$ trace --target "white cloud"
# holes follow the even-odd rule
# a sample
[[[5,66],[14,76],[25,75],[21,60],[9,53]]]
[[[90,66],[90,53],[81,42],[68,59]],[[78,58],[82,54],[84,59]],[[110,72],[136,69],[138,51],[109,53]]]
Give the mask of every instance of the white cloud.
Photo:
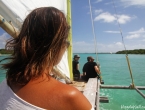
[[[118,31],[103,31],[107,33],[112,33],[116,34],[117,32],[117,34],[121,32]]]
[[[102,13],[95,18],[94,20],[96,21],[103,20],[103,22],[107,22],[108,23],[113,22],[117,19],[115,17],[108,12],[103,12],[105,13]]]
[[[120,24],[124,24],[132,19],[130,18],[132,17],[130,17],[126,15],[118,15],[118,20]]]
[[[145,42],[145,39],[141,40],[144,42]]]
[[[145,34],[145,30],[142,26],[142,28],[136,31],[130,32],[128,33],[131,34]]]
[[[98,14],[104,11],[101,9],[97,10],[95,10],[95,14]]]
[[[144,8],[145,4],[145,0],[120,0],[123,4],[125,7],[134,6],[141,6],[142,7],[143,6]]]
[[[105,12],[100,14],[96,17],[95,17],[94,21],[104,20],[102,21],[105,22],[109,23],[113,22],[117,20],[115,15],[113,15],[108,12]],[[122,24],[124,24],[131,20],[131,17],[127,15],[117,15],[119,23]]]
[[[84,41],[79,41],[81,42],[73,42],[73,52],[76,53],[94,53],[95,52],[95,48],[94,43],[88,43]],[[117,43],[109,44],[105,44],[97,43],[97,48],[98,52],[115,52],[119,50],[122,50],[123,48],[122,43],[120,42],[115,42]]]
[[[139,38],[140,36],[140,34],[134,34],[126,36],[126,39],[130,39]]]
[[[89,53],[90,52],[94,52],[95,49],[92,47],[94,47],[94,43],[88,43],[84,41],[80,41],[78,42],[73,42],[73,51],[76,53],[80,53],[85,52]]]
[[[121,43],[123,42],[116,42],[115,45],[120,46],[124,45]]]
[[[6,42],[9,37],[10,36],[6,33],[2,33],[4,34],[0,35],[0,40],[1,44],[0,42],[0,48],[5,48],[5,46]]]
[[[98,48],[99,52],[116,52],[120,50],[123,50],[124,48],[122,43],[120,42],[115,42],[117,43],[107,44],[100,44],[102,45],[98,44]]]
[[[140,29],[136,31],[128,32],[129,34],[130,35],[126,36],[126,39],[131,39],[138,38],[145,37],[144,33],[145,35],[145,29],[143,27],[141,28]]]
[[[145,44],[135,44],[131,45],[126,45],[127,50],[142,49],[145,49]]]
[[[111,2],[107,1],[106,3],[105,1],[105,5],[110,5],[111,4],[112,6],[112,0]]]
[[[7,40],[7,35],[9,34],[6,33],[2,33],[4,34],[0,35],[0,40],[3,41]]]
[[[94,43],[92,43],[94,42],[90,43],[83,41],[79,41],[81,42],[73,42],[73,52],[76,53],[94,53],[95,51]],[[98,52],[116,52],[122,50],[124,50],[124,46],[123,46],[122,42],[116,42],[108,44],[100,43],[98,41],[97,45],[97,48]],[[144,49],[145,47],[145,43],[144,45],[143,41],[141,45],[141,41],[140,44],[133,44],[135,43],[131,44],[131,42],[129,45],[129,42],[126,46],[125,44],[127,50],[140,49]],[[145,39],[144,40],[145,42]]]
[[[104,1],[102,0],[98,0],[94,3],[98,3]]]

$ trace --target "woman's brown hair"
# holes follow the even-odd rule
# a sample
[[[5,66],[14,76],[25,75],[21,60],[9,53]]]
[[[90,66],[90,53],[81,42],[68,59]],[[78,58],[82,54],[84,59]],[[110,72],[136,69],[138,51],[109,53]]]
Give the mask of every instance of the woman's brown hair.
[[[53,7],[41,7],[43,8],[38,8],[32,11],[26,18],[23,23],[22,28],[18,37],[14,39],[9,41],[6,46],[6,48],[13,48],[14,52],[9,63],[3,65],[3,69],[7,69],[6,75],[8,84],[12,83],[21,85],[25,85],[32,79],[39,78],[47,67],[48,73],[50,73],[52,69],[56,62],[62,47],[64,44],[66,40],[68,35],[69,27],[66,21],[66,19],[63,13],[59,10]]]

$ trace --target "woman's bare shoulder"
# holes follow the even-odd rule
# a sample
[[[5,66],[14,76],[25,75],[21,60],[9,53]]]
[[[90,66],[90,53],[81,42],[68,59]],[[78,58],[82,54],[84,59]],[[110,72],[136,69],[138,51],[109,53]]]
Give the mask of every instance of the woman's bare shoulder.
[[[91,109],[91,105],[84,95],[77,89],[74,87],[70,85],[59,83],[61,84],[57,84],[62,88],[59,90],[59,95],[60,93],[63,97],[63,101],[61,102],[64,102],[66,108],[70,110],[89,110]]]
[[[87,99],[85,97],[82,93],[72,86],[65,84],[62,83],[52,78],[50,78],[49,81],[44,81],[40,83],[34,83],[30,84],[23,88],[18,92],[19,96],[23,99],[34,105],[47,109],[54,110],[90,110],[91,106]]]

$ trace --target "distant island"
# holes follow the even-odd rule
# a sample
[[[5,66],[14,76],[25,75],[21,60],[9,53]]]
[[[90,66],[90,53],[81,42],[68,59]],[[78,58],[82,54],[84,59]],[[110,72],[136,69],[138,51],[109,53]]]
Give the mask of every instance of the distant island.
[[[0,54],[12,54],[13,52],[13,50],[0,49]]]
[[[133,50],[125,50],[127,51],[124,50],[116,52],[116,54],[127,54],[125,53],[130,54],[145,54],[145,49],[135,49]]]
[[[124,51],[126,50],[119,51],[115,53],[113,52],[114,53],[108,52],[101,52],[97,54],[126,54],[127,51],[127,54],[145,54],[145,49],[135,49],[133,50],[128,50]],[[1,49],[0,50],[0,54],[12,54],[13,52],[13,50]],[[91,54],[89,53],[84,53],[87,54]],[[75,54],[76,54],[76,53],[72,53]],[[97,53],[92,53],[95,54]],[[79,53],[77,53],[77,54],[78,54]]]

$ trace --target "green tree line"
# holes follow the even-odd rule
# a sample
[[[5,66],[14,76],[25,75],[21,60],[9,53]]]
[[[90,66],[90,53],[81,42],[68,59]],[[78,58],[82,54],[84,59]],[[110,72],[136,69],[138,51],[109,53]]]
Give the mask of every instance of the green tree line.
[[[13,52],[13,50],[0,49],[0,54],[12,54]]]
[[[145,54],[145,49],[135,49],[133,50],[125,50],[127,51],[124,50],[116,52],[116,54],[127,54],[125,53],[130,54]]]

